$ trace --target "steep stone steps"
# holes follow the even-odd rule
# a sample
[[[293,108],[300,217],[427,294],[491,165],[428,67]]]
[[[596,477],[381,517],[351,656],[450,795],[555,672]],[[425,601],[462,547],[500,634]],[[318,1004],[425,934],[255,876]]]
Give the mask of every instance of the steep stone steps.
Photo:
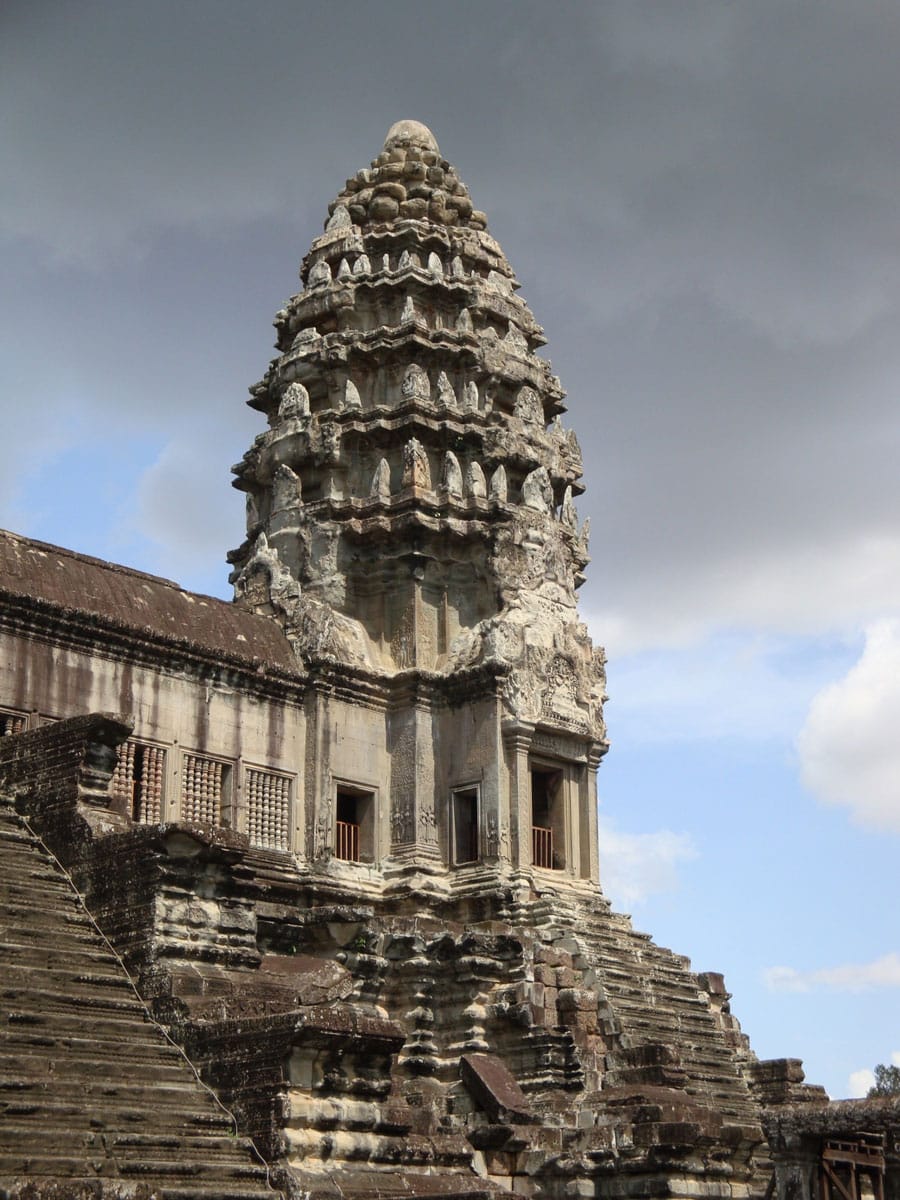
[[[716,1108],[726,1119],[749,1124],[756,1120],[755,1106],[721,1030],[700,993],[700,984],[691,969],[689,959],[654,944],[648,936],[632,929],[629,921],[619,914],[598,912],[585,920],[585,915],[567,911],[563,901],[552,914],[552,928],[540,928],[541,940],[571,954],[577,969],[584,971],[586,984],[600,989],[626,1047],[657,1044],[678,1047],[680,1065],[685,1072],[685,1091]]]
[[[149,1019],[122,968],[93,927],[73,889],[18,818],[8,801],[0,796],[0,1188],[13,1197],[26,1186],[39,1190],[57,1183],[79,1193],[90,1184],[128,1191],[140,1185],[161,1200],[257,1200],[277,1194],[267,1184],[267,1174],[244,1139],[234,1137],[232,1121],[198,1082],[188,1064]]]

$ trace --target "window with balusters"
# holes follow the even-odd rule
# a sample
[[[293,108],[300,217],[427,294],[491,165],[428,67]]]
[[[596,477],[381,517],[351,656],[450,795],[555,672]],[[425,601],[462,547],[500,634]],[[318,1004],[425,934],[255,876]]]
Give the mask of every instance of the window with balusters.
[[[252,845],[269,849],[286,850],[290,849],[290,823],[291,778],[287,776],[258,768],[248,767],[245,772],[244,791],[247,809],[247,832]]]
[[[220,760],[197,754],[185,753],[182,760],[181,809],[182,819],[189,822],[219,825],[223,823],[224,811],[230,806],[232,769],[230,764]]]
[[[128,739],[120,748],[116,767],[113,773],[110,789],[111,796],[124,804],[128,813],[135,822],[154,824],[162,821],[166,755],[164,748],[140,742],[135,739]]]

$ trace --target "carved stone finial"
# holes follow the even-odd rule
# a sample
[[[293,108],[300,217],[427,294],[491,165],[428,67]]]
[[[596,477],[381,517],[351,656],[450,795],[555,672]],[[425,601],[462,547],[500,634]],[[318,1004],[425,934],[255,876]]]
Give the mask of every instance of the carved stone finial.
[[[418,364],[412,363],[406,370],[401,387],[401,392],[403,399],[429,401],[431,396],[431,388],[427,373]]]
[[[492,474],[490,484],[490,495],[491,499],[503,502],[506,502],[508,497],[508,484],[505,466],[501,463]]]
[[[279,421],[301,418],[310,415],[310,404],[308,392],[304,386],[297,382],[293,382],[285,390],[279,403],[278,414]]]
[[[370,492],[370,497],[385,501],[390,499],[391,492],[390,479],[390,468],[386,459],[382,457],[379,462],[374,472]]]
[[[508,324],[508,329],[503,341],[511,348],[520,354],[524,354],[528,352],[528,344],[527,340],[522,332],[514,322],[510,321]]]
[[[465,269],[461,257],[457,255],[453,257],[451,264],[451,277],[457,279],[461,279],[465,278]]]
[[[471,461],[468,466],[466,476],[466,488],[468,495],[475,499],[485,499],[487,495],[487,487],[484,472],[480,464],[476,461]]]
[[[401,144],[407,143],[440,154],[438,144],[432,132],[423,123],[410,119],[404,119],[393,124],[389,130],[384,145],[384,150],[388,151]]]
[[[438,255],[433,251],[429,253],[427,263],[429,272],[436,277],[442,277],[444,273],[442,262]]]
[[[463,492],[463,483],[462,474],[459,462],[455,454],[451,451],[447,451],[444,458],[443,473],[443,485],[449,495],[462,497]]]
[[[544,466],[540,466],[531,472],[524,478],[522,488],[522,502],[527,507],[543,513],[550,513],[553,503],[553,495],[548,472]]]
[[[308,279],[308,283],[311,288],[329,283],[332,279],[332,273],[329,264],[323,259],[319,259],[314,263],[309,272]]]
[[[401,315],[401,323],[403,323],[416,320],[416,311],[412,296],[407,294],[403,307]]]
[[[352,272],[349,264],[347,258],[342,258],[338,268],[337,275],[337,280],[352,278]]]
[[[361,408],[361,398],[358,390],[355,384],[351,378],[347,378],[345,382],[343,398],[343,406],[347,409],[357,409]]]
[[[411,438],[404,447],[404,467],[402,483],[404,487],[410,486],[423,489],[431,489],[430,467],[426,451],[417,438]]]
[[[403,270],[413,266],[413,259],[409,251],[405,249],[401,254],[398,265],[398,270]]]
[[[371,273],[371,264],[368,255],[363,253],[358,256],[353,265],[353,275],[357,276]]]
[[[437,397],[438,403],[444,407],[455,407],[456,403],[456,396],[448,377],[444,371],[441,371],[438,377],[437,384]]]
[[[300,478],[290,467],[283,463],[278,466],[273,477],[272,513],[274,513],[297,508],[302,500],[302,487]]]
[[[479,409],[479,395],[478,388],[475,382],[471,380],[466,383],[463,394],[463,407],[465,412],[477,412]]]
[[[342,204],[337,204],[325,227],[329,231],[341,229],[349,229],[352,225],[352,223],[348,209]]]
[[[571,486],[567,486],[565,491],[560,513],[560,518],[561,522],[570,528],[575,528],[577,524],[577,516],[573,500],[572,490]]]
[[[462,333],[469,333],[473,332],[473,325],[470,313],[467,308],[461,309],[456,321],[456,331]]]

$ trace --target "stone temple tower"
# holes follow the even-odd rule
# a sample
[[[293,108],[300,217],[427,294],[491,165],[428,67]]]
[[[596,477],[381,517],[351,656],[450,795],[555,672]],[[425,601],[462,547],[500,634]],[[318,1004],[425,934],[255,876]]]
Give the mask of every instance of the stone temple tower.
[[[553,871],[555,888],[597,889],[595,770],[607,746],[603,722],[604,658],[577,617],[576,592],[588,560],[588,523],[579,524],[573,498],[581,492],[582,458],[575,434],[562,424],[564,391],[537,349],[545,342],[506,258],[429,129],[415,121],[400,121],[391,128],[379,157],[346,182],[301,267],[302,288],[275,317],[278,353],[248,401],[268,422],[235,469],[235,485],[247,495],[247,540],[230,555],[237,603],[279,620],[310,679],[300,858],[313,872],[375,890],[410,887],[454,893]]]

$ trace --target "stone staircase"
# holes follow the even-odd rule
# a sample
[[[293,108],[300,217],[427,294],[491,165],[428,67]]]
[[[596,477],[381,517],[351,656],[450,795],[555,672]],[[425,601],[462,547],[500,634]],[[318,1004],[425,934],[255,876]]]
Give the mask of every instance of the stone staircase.
[[[0,1197],[81,1196],[101,1197],[152,1196],[162,1200],[249,1200],[277,1195],[247,1141],[235,1136],[232,1121],[198,1082],[184,1057],[150,1021],[121,967],[92,926],[70,884],[26,828],[7,799],[0,797]]]
[[[712,1107],[728,1122],[750,1127],[758,1123],[758,1112],[746,1081],[737,1065],[735,1052],[701,995],[701,987],[688,959],[654,943],[649,936],[634,930],[628,917],[607,910],[589,914],[557,898],[551,917],[536,904],[530,918],[537,927],[551,925],[545,935],[552,946],[569,951],[590,982],[601,989],[601,1013],[611,1025],[621,1047],[627,1052],[656,1047],[678,1048],[678,1066],[683,1072],[685,1093]],[[620,1066],[623,1080],[634,1073],[631,1056],[626,1053]],[[610,1056],[611,1075],[605,1084],[615,1086],[616,1052]]]

